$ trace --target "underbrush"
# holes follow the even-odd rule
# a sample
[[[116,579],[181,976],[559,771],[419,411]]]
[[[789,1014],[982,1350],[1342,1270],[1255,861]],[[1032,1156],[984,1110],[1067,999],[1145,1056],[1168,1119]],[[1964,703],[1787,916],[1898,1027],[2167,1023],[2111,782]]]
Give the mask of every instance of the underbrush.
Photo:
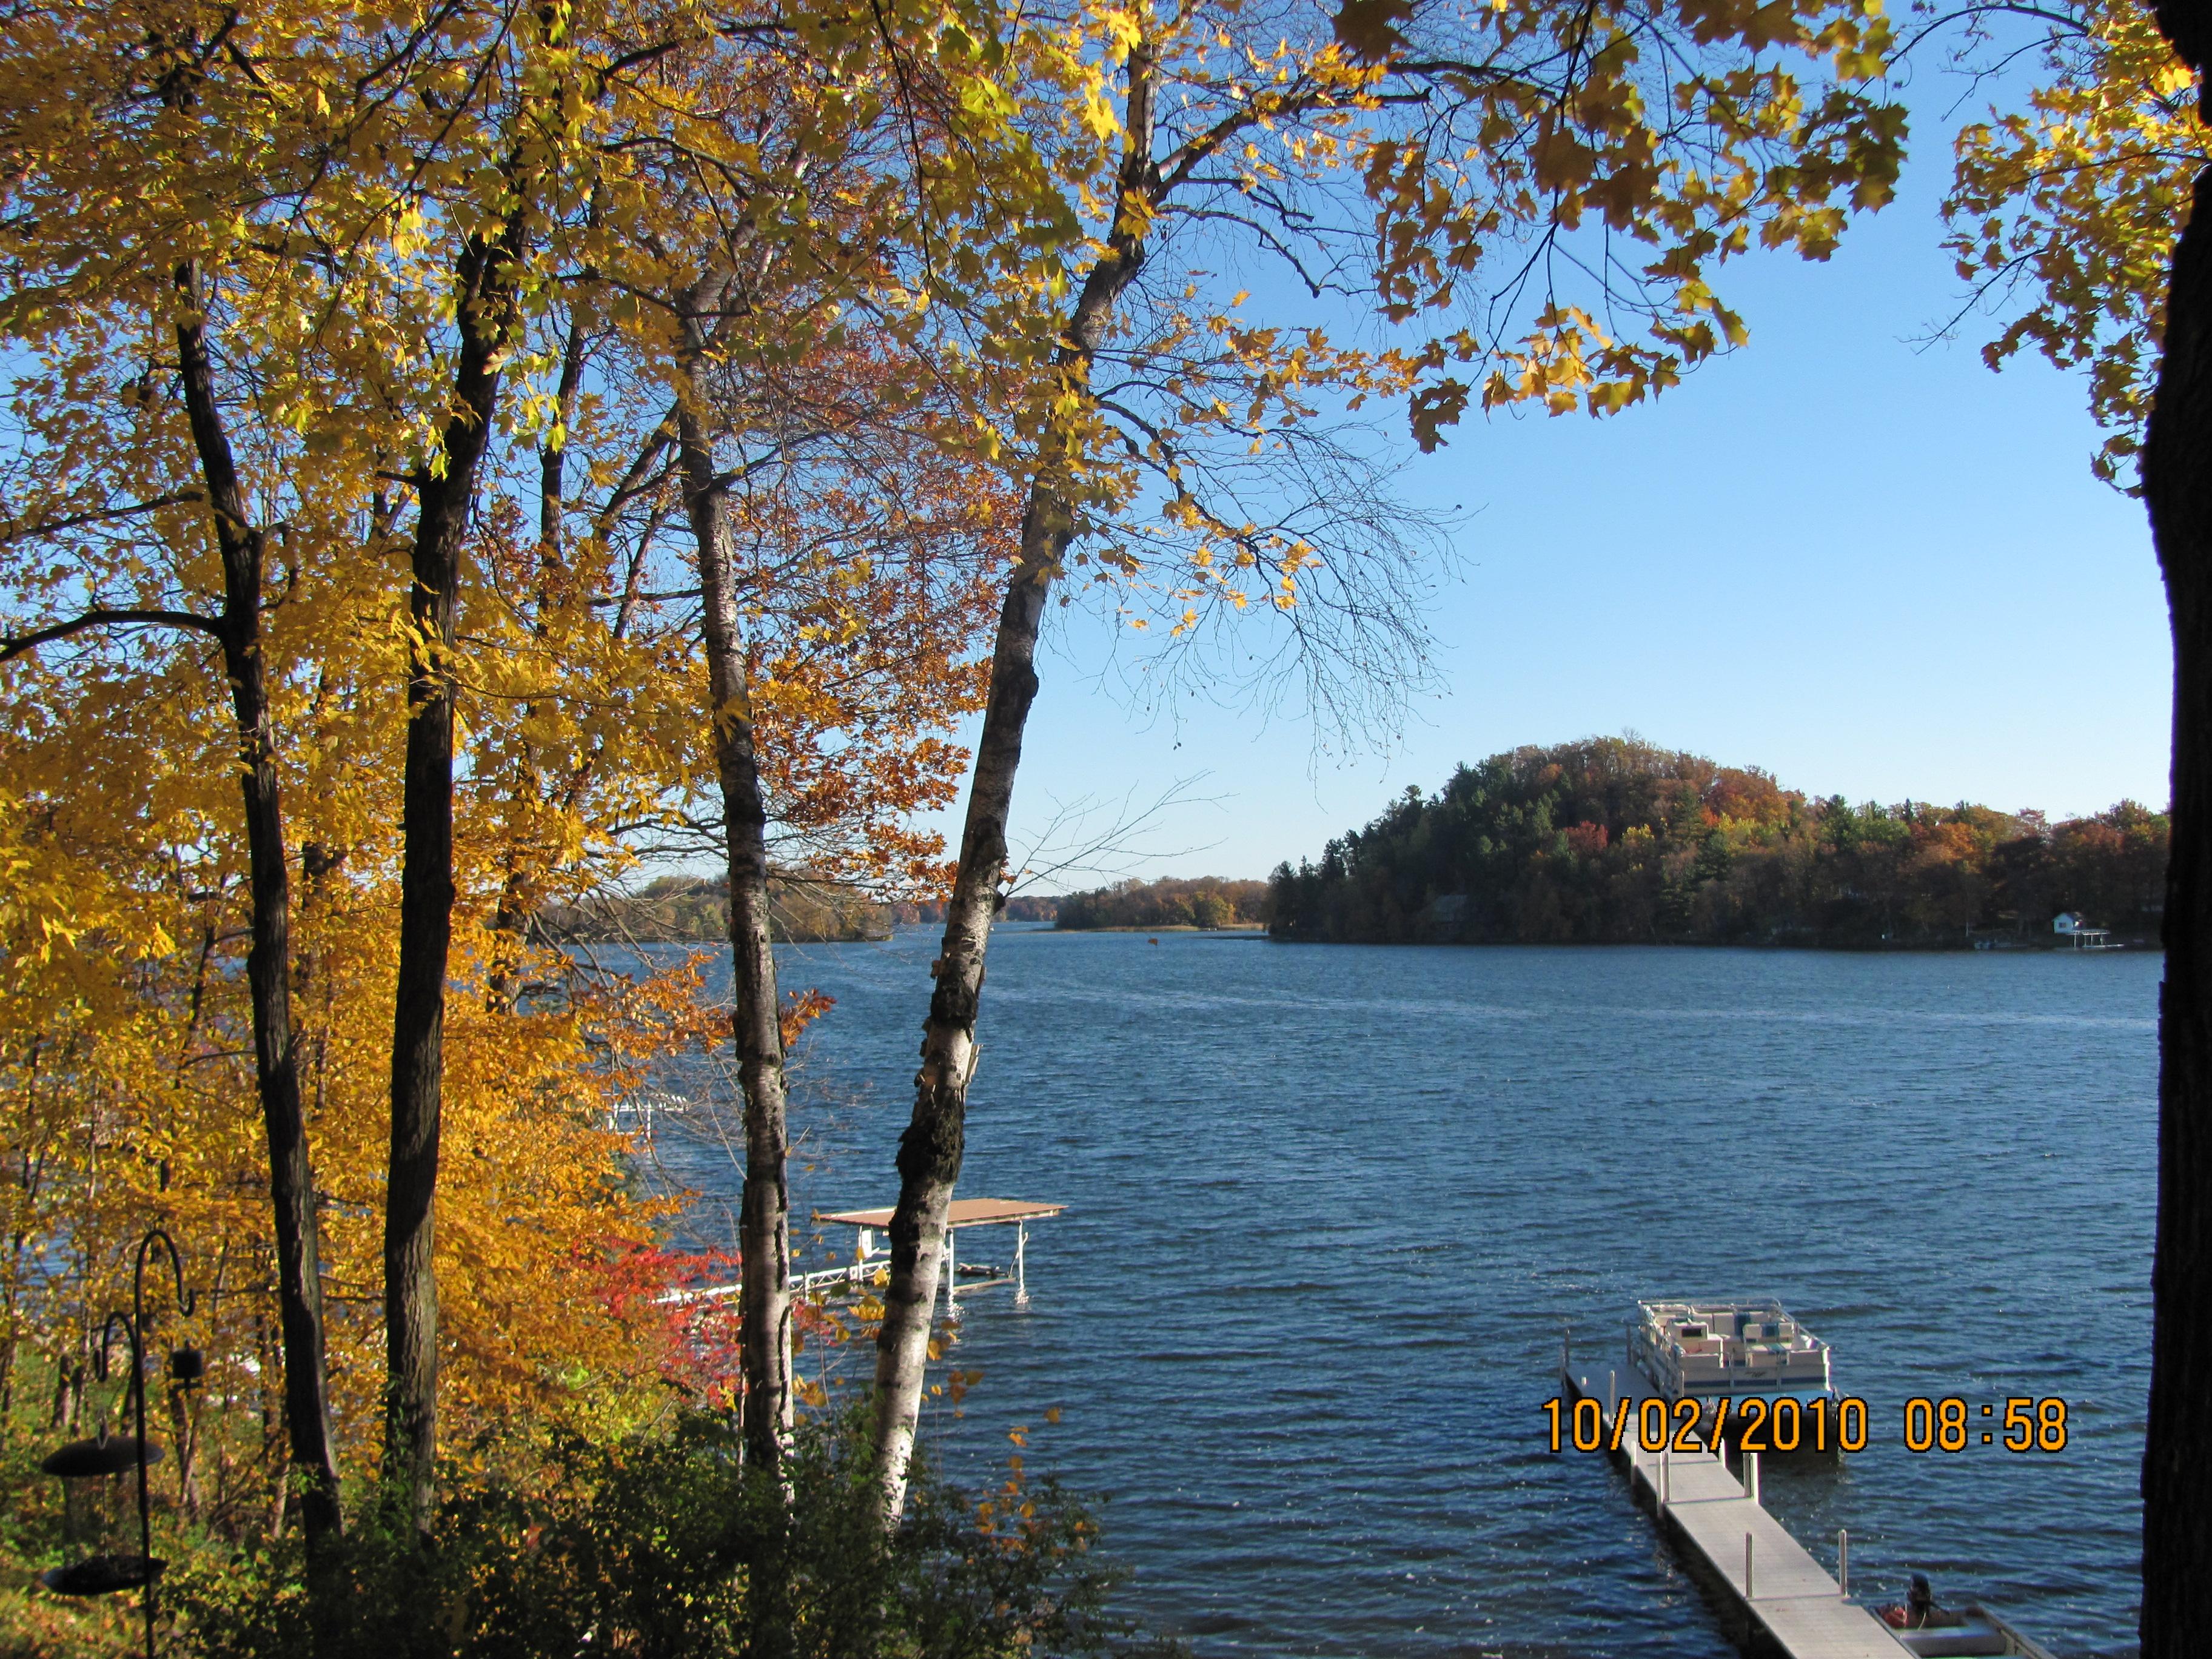
[[[234,1659],[567,1659],[603,1653],[678,1659],[991,1659],[1127,1651],[1136,1632],[1106,1609],[1117,1575],[1093,1553],[1098,1528],[1085,1506],[1049,1483],[1025,1486],[1018,1470],[1001,1490],[975,1498],[920,1470],[897,1531],[883,1532],[857,1419],[827,1420],[802,1430],[781,1485],[742,1463],[736,1425],[721,1415],[690,1414],[668,1428],[595,1444],[571,1436],[509,1449],[488,1462],[499,1473],[453,1491],[422,1536],[392,1507],[355,1514],[329,1574],[321,1630],[311,1617],[307,1562],[297,1531],[239,1544],[209,1535],[179,1540],[165,1521],[155,1550],[172,1558],[159,1598],[163,1654]],[[0,1659],[47,1659],[133,1652],[138,1630],[135,1597],[69,1604],[27,1585],[59,1540],[17,1534],[0,1597]]]

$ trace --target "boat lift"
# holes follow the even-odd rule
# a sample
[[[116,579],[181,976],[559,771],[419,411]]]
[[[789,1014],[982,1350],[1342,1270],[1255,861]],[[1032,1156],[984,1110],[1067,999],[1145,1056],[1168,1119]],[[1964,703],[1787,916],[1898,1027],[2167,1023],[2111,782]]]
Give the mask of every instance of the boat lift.
[[[977,1198],[954,1200],[949,1207],[944,1280],[948,1312],[957,1317],[957,1269],[951,1234],[967,1227],[1012,1224],[1016,1230],[1014,1256],[1010,1269],[975,1263],[968,1268],[970,1291],[1012,1284],[1018,1305],[1026,1305],[1025,1264],[1027,1223],[1059,1215],[1066,1205]],[[890,1254],[887,1243],[879,1249],[876,1235],[887,1228],[895,1212],[889,1207],[837,1212],[814,1212],[815,1222],[854,1226],[858,1234],[855,1258],[842,1265],[792,1275],[791,1288],[799,1296],[870,1285],[888,1272]],[[740,1283],[734,1283],[668,1291],[654,1299],[660,1304],[681,1305],[725,1299],[740,1294]]]
[[[1066,1205],[986,1198],[952,1200],[947,1215],[943,1279],[948,1313],[957,1316],[959,1270],[956,1261],[954,1234],[964,1228],[1012,1224],[1016,1230],[1013,1258],[1009,1269],[976,1263],[968,1270],[973,1277],[966,1288],[972,1291],[1012,1283],[1018,1305],[1026,1304],[1025,1261],[1028,1222],[1060,1215]],[[848,1267],[804,1275],[807,1282],[862,1282],[887,1269],[890,1254],[887,1242],[878,1250],[876,1235],[888,1227],[895,1212],[889,1207],[814,1214],[816,1222],[854,1226],[857,1234],[856,1259]]]

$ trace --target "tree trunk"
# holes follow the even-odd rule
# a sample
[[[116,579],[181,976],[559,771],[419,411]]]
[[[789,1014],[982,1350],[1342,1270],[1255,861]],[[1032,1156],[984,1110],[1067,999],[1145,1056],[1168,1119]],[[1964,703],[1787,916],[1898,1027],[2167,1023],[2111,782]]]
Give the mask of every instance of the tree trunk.
[[[2212,1464],[2212,1414],[2204,1382],[2212,1366],[2212,167],[2196,179],[2191,213],[2173,253],[2162,354],[2141,473],[2154,540],[2167,592],[2174,649],[2171,843],[2162,933],[2166,957],[2161,995],[2158,1210],[2154,1257],[2152,1372],[2142,1477],[2144,1528],[2140,1634],[2143,1659],[2179,1659],[2197,1652],[2212,1618],[2212,1512],[2202,1501],[2202,1472]],[[2188,66],[2202,74],[2212,41],[2212,20],[2202,7],[2166,3],[2154,8],[2160,27]]]
[[[1048,593],[1073,536],[1075,514],[1061,483],[1072,457],[1056,428],[1042,444],[1026,503],[1018,555],[994,636],[992,678],[971,778],[957,870],[939,957],[929,969],[935,984],[925,1026],[915,1108],[896,1157],[901,1190],[888,1231],[891,1255],[874,1380],[873,1462],[886,1525],[895,1525],[902,1509],[926,1376],[932,1316],[944,1264],[946,1220],[963,1154],[966,1093],[979,1057],[975,1036],[988,944],[1006,860],[1006,830],[1025,725],[1039,685],[1033,661]],[[1144,229],[1159,193],[1160,178],[1152,161],[1152,64],[1147,46],[1129,55],[1125,152],[1118,179],[1123,210],[1079,293],[1055,362],[1063,392],[1081,402],[1090,398],[1091,368],[1117,305],[1145,259]]]
[[[179,1508],[188,1520],[197,1524],[201,1516],[202,1503],[198,1472],[198,1424],[182,1387],[172,1387],[167,1390],[173,1440],[176,1451]]]
[[[514,283],[522,235],[519,213],[495,240],[471,238],[457,263],[459,338],[453,387],[453,414],[441,433],[442,473],[426,466],[417,477],[418,505],[409,604],[415,639],[404,773],[401,922],[392,1060],[389,1169],[384,1230],[385,1314],[387,1358],[383,1480],[407,1502],[418,1525],[426,1523],[434,1500],[438,1371],[438,1304],[434,1259],[442,1082],[442,1034],[454,888],[453,834],[454,688],[448,659],[454,638],[456,597],[477,469],[489,441],[498,396],[502,351],[515,324]]]
[[[325,1560],[342,1528],[339,1485],[328,1403],[318,1222],[290,1006],[290,895],[260,621],[264,549],[261,532],[252,526],[217,404],[199,306],[198,274],[186,266],[179,280],[194,314],[176,327],[186,407],[210,506],[225,576],[222,642],[238,732],[251,896],[247,978],[252,1012],[257,1080],[267,1141],[290,1464],[312,1565]]]
[[[2212,1512],[2202,1503],[2201,1471],[2212,1465],[2212,1422],[2203,1383],[2212,1364],[2212,168],[2197,179],[2191,220],[2175,252],[2162,362],[2142,465],[2145,492],[2169,602],[2174,649],[2171,850],[2163,926],[2166,970],[2161,994],[2159,1200],[2154,1261],[2152,1378],[2144,1466],[2144,1589],[2141,1628],[2144,1659],[2193,1653],[2212,1615]]]
[[[744,1433],[747,1455],[757,1468],[780,1473],[794,1424],[786,1085],[778,991],[768,908],[767,815],[760,781],[738,617],[726,484],[717,477],[710,441],[696,396],[704,337],[696,313],[686,317],[688,389],[677,414],[685,508],[695,536],[701,580],[711,719],[724,817],[733,986],[732,1028],[743,1091],[746,1161],[740,1217],[741,1301]]]

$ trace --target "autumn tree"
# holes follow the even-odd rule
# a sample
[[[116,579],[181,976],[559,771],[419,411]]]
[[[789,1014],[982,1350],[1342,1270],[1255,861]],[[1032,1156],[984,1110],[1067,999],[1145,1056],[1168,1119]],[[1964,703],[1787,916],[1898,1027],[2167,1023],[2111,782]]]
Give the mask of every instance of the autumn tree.
[[[562,689],[557,672],[510,702],[504,695],[535,671],[574,669],[578,623],[603,711],[653,657],[609,650],[574,569],[536,585],[521,627],[514,608],[479,607],[481,660],[529,663],[505,675],[458,668],[470,538],[501,526],[476,518],[483,460],[508,422],[502,384],[541,372],[530,353],[547,266],[572,256],[611,199],[565,101],[611,120],[670,35],[714,33],[683,8],[555,15],[494,7],[392,14],[184,13],[11,13],[11,287],[4,326],[40,365],[17,380],[12,655],[102,631],[178,629],[220,642],[237,722],[255,874],[251,971],[284,1283],[289,1419],[313,1540],[335,1533],[337,1482],[321,1384],[313,1178],[306,1160],[287,930],[293,908],[269,677],[280,659],[314,686],[323,712],[364,693],[356,669],[374,661],[408,687],[399,908],[386,1173],[377,1206],[386,1226],[386,1472],[421,1510],[434,1457],[438,1352],[434,1212],[456,872],[453,816],[455,687],[472,678],[492,707],[532,708],[541,740]],[[373,878],[375,836],[358,817],[338,839],[305,838],[300,857],[309,875],[348,865]],[[392,578],[406,624],[395,636],[375,593]],[[300,626],[280,652],[267,634],[276,614]],[[210,545],[195,555],[185,526],[196,514]],[[114,214],[88,215],[84,203],[113,198]],[[574,779],[555,794],[575,818]],[[556,863],[575,837],[551,836]]]
[[[2106,435],[2092,464],[2098,477],[2132,492],[2159,361],[2168,264],[2197,175],[2212,157],[2212,143],[2195,112],[2196,82],[2139,0],[2080,0],[2039,14],[2041,77],[2016,103],[1963,126],[1956,137],[1956,174],[1945,206],[1951,250],[1975,307],[2000,324],[1982,355],[1993,369],[2027,349],[2086,377],[2091,413]],[[1968,64],[2016,42],[2008,32],[1994,43],[1974,38],[1957,45]],[[2001,31],[2010,19],[1999,11],[1985,27]]]
[[[111,1306],[129,1304],[129,1247],[157,1218],[182,1242],[203,1304],[189,1334],[210,1355],[210,1389],[176,1436],[204,1522],[234,1536],[281,1526],[312,1495],[288,1478],[288,1407],[276,1326],[276,1256],[265,1211],[266,1152],[253,1133],[251,870],[229,760],[236,738],[227,693],[192,634],[112,641],[90,632],[17,664],[0,692],[9,733],[0,756],[10,803],[0,836],[14,878],[0,944],[10,968],[0,1001],[6,1143],[27,1153],[36,1176],[7,1186],[8,1221],[19,1247],[13,1323],[87,1410],[105,1408],[81,1345]],[[459,1157],[444,1182],[445,1396],[465,1447],[519,1419],[573,1424],[645,1395],[652,1359],[600,1294],[611,1256],[647,1243],[653,1212],[627,1194],[607,1113],[663,1040],[684,1036],[692,985],[562,987],[558,956],[535,952],[526,964],[543,988],[519,1012],[486,999],[489,930],[474,915],[461,926],[451,1122]],[[303,1105],[315,1137],[335,1458],[354,1470],[373,1462],[384,1370],[379,1280],[396,902],[398,782],[386,762],[398,732],[398,640],[350,660],[324,649],[303,666],[298,648],[325,645],[301,605],[278,609],[265,634],[279,772],[294,834],[346,858],[306,857],[294,921],[293,1018]],[[458,863],[468,891],[488,892],[501,846],[496,815],[465,810],[457,823]],[[172,524],[173,545],[133,538],[140,555],[189,569],[206,548],[192,514]],[[383,592],[353,595],[352,626],[374,636]]]
[[[770,882],[803,879],[897,896],[934,885],[941,843],[910,828],[914,813],[951,799],[963,753],[951,742],[955,727],[981,700],[977,649],[1007,538],[1004,492],[902,422],[903,392],[886,343],[865,335],[795,356],[762,347],[761,329],[784,341],[807,325],[805,289],[776,304],[757,286],[743,299],[687,285],[672,310],[684,342],[670,358],[641,360],[639,371],[672,382],[675,401],[636,453],[665,449],[665,478],[616,514],[610,533],[634,546],[661,590],[637,607],[703,658],[705,763],[685,775],[676,846],[708,835],[722,865],[732,959],[732,1011],[747,1151],[740,1226],[746,1443],[754,1462],[772,1473],[789,1437],[794,1414],[783,1064],[787,1008],[777,990]]]
[[[1010,326],[1000,337],[1036,354],[994,429],[1001,455],[1026,487],[1018,559],[1007,586],[910,1123],[901,1143],[891,1272],[875,1376],[877,1466],[888,1514],[896,1515],[921,1398],[948,1207],[961,1163],[987,945],[1007,859],[1006,831],[1047,601],[1065,574],[1093,575],[1161,609],[1169,635],[1187,641],[1212,617],[1255,607],[1286,622],[1299,645],[1351,644],[1370,689],[1419,635],[1403,606],[1408,568],[1373,519],[1309,513],[1322,477],[1348,457],[1334,414],[1402,397],[1425,447],[1473,404],[1613,411],[1656,392],[1745,332],[1709,283],[1713,266],[1757,242],[1825,255],[1850,210],[1887,199],[1903,133],[1902,114],[1872,89],[1887,33],[1874,8],[1845,3],[1717,14],[1702,6],[1552,7],[1534,3],[1480,10],[1352,3],[1340,11],[1203,6],[1112,13],[1072,95],[1028,115],[1087,236],[1037,327]],[[1307,328],[1248,321],[1194,265],[1203,252],[1224,258],[1274,260],[1312,295],[1352,295],[1382,319],[1376,344],[1356,348]],[[1239,492],[1240,457],[1273,469],[1270,491]],[[1026,11],[1022,28],[1078,30],[1092,20]]]
[[[275,10],[60,28],[43,12],[15,19],[38,82],[20,100],[16,335],[47,353],[46,377],[18,383],[27,416],[15,507],[20,655],[93,631],[176,627],[229,642],[257,860],[254,964],[279,1194],[307,1239],[286,1276],[311,1305],[315,1209],[287,998],[336,983],[328,950],[289,957],[290,839],[321,912],[397,879],[381,1306],[386,1338],[382,1472],[418,1516],[429,1503],[440,1390],[437,1212],[451,991],[483,966],[453,955],[489,869],[495,894],[483,1016],[525,1020],[528,916],[562,879],[629,832],[682,823],[699,774],[662,684],[691,659],[656,579],[672,503],[712,517],[706,586],[726,828],[740,837],[741,1011],[757,1096],[781,1053],[772,957],[746,894],[765,878],[769,822],[798,835],[817,873],[915,878],[936,850],[902,820],[950,787],[950,729],[975,699],[970,638],[998,522],[994,490],[969,486],[930,434],[877,420],[927,305],[869,251],[923,210],[950,223],[983,191],[970,160],[996,104],[962,96],[962,69],[934,11],[853,28],[838,18],[734,27],[679,5],[560,13],[459,6],[424,20],[362,10],[337,30]],[[386,740],[403,750],[395,843],[358,778],[337,788],[337,822],[302,838],[276,810],[281,740],[266,678],[281,662],[309,771]],[[749,286],[697,341],[636,306],[725,264]],[[788,1422],[787,1372],[772,1307],[757,1318],[757,1410]],[[457,843],[456,782],[497,830],[489,865]],[[785,1273],[781,1204],[770,1207],[750,1284],[769,1292]],[[123,177],[135,209],[88,236],[79,205]],[[227,609],[201,605],[210,579],[184,527],[197,511],[215,542]],[[767,1113],[754,1192],[782,1190],[780,1109]],[[772,386],[737,387],[732,366],[792,363],[801,336],[822,350]],[[378,672],[406,688],[402,737],[373,714]],[[330,1075],[359,1079],[359,1048],[333,1073],[329,1029],[314,1035],[318,1102]],[[855,270],[779,251],[834,249],[848,235],[862,250]],[[311,1342],[290,1351],[287,1378],[319,1387]],[[860,295],[874,305],[872,346],[840,312]],[[714,451],[756,441],[762,455],[723,477]],[[844,217],[810,218],[811,178]],[[325,1447],[316,1488],[335,1504],[336,1464]],[[1018,184],[1031,168],[1017,141],[1000,169]],[[303,1405],[290,1414],[296,1438],[329,1414]],[[892,142],[859,156],[853,135],[880,129]],[[927,44],[928,72],[887,60]],[[379,623],[380,591],[398,602],[400,629]],[[283,581],[263,582],[274,537]]]
[[[35,622],[8,641],[11,657],[93,630],[178,629],[217,641],[237,726],[237,773],[254,873],[249,976],[283,1305],[289,1425],[312,1548],[325,1546],[338,1528],[337,1470],[329,1436],[313,1197],[290,1011],[289,890],[263,631],[272,524],[305,542],[323,526],[289,507],[251,499],[240,475],[217,356],[233,255],[251,243],[238,219],[242,204],[282,190],[298,103],[265,86],[242,85],[225,74],[242,47],[236,17],[155,15],[125,8],[94,15],[31,9],[9,17],[9,294],[0,326],[22,349],[40,354],[41,372],[21,380],[12,546],[47,556],[14,586]],[[213,556],[178,571],[143,556],[139,540],[180,530],[179,511],[197,513]],[[319,355],[292,319],[261,313],[240,331],[275,352]],[[308,86],[336,68],[330,56],[307,52],[296,68]],[[90,198],[116,201],[95,229],[80,205]],[[295,381],[263,389],[280,409]],[[365,492],[353,500],[318,502],[345,514]]]
[[[769,911],[772,827],[838,829],[842,848],[815,842],[808,865],[818,877],[915,879],[931,851],[902,828],[913,811],[950,797],[952,722],[979,706],[981,678],[974,653],[1006,533],[995,491],[948,472],[944,455],[883,433],[880,367],[863,353],[830,353],[777,389],[807,388],[814,396],[767,406],[710,354],[696,319],[678,443],[685,514],[694,538],[730,908],[738,1053],[745,1106],[746,1175],[741,1219],[748,1449],[757,1463],[775,1469],[793,1425],[783,1041]],[[820,769],[830,730],[850,735],[832,772]]]
[[[732,44],[703,35],[662,61],[693,97],[628,158],[653,207],[616,220],[577,295],[600,289],[621,318],[604,332],[599,369],[638,421],[625,444],[610,422],[594,438],[592,537],[624,542],[653,594],[621,609],[695,626],[703,661],[710,800],[683,806],[687,827],[711,827],[726,876],[734,993],[732,1017],[748,1146],[740,1229],[747,1445],[754,1462],[773,1472],[793,1424],[783,1045],[769,900],[771,872],[901,891],[935,880],[938,842],[907,827],[915,811],[948,798],[959,756],[950,734],[980,697],[974,637],[1005,549],[1005,489],[945,437],[971,427],[972,394],[929,307],[951,290],[915,286],[911,276],[959,239],[962,295],[1033,283],[1021,252],[1065,234],[1055,199],[1030,212],[1034,160],[1005,118],[1002,82],[1020,74],[961,9],[874,17],[767,20]],[[688,556],[673,560],[667,532],[688,531]],[[1048,62],[1065,49],[1042,41],[1030,54]]]

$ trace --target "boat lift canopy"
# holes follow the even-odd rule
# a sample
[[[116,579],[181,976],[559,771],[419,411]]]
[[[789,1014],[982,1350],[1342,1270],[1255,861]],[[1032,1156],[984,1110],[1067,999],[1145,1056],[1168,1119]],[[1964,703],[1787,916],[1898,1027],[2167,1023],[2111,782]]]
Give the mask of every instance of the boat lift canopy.
[[[948,1210],[944,1279],[948,1309],[957,1308],[957,1271],[951,1235],[964,1227],[1010,1224],[1016,1228],[1015,1252],[1011,1272],[983,1271],[983,1276],[969,1285],[970,1290],[1011,1282],[1016,1287],[1016,1303],[1026,1303],[1025,1262],[1027,1223],[1059,1215],[1067,1207],[1064,1204],[981,1198],[952,1200]],[[888,1227],[894,1213],[892,1206],[814,1214],[816,1222],[854,1226],[858,1234],[857,1260],[852,1270],[830,1270],[830,1273],[871,1272],[888,1261],[889,1249],[878,1252],[874,1234]]]
[[[957,1314],[957,1269],[950,1234],[965,1227],[1012,1224],[1017,1230],[1014,1256],[1011,1269],[971,1267],[970,1290],[1012,1283],[1018,1303],[1026,1303],[1025,1262],[1027,1223],[1059,1215],[1066,1206],[1062,1204],[977,1198],[954,1200],[949,1208],[944,1282],[948,1309]],[[854,1226],[858,1233],[858,1249],[851,1262],[793,1275],[791,1288],[799,1294],[866,1285],[888,1271],[889,1248],[878,1249],[875,1235],[888,1227],[895,1210],[888,1207],[813,1214],[815,1222]],[[739,1295],[740,1285],[734,1283],[669,1291],[655,1299],[661,1304],[684,1304],[722,1299]]]

